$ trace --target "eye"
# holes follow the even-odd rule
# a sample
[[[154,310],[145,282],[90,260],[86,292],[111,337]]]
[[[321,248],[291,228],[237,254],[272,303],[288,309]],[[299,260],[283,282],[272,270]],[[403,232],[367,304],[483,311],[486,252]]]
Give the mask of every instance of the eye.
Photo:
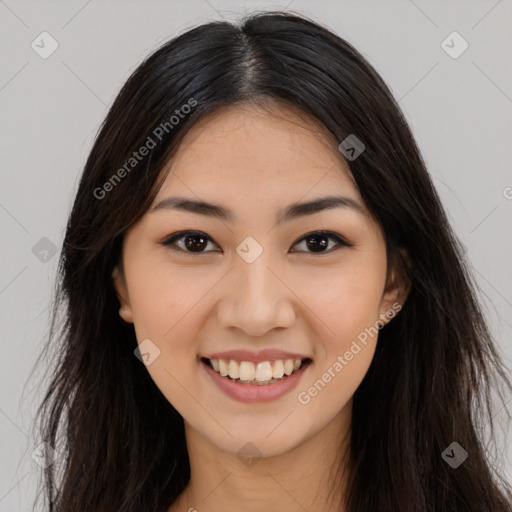
[[[211,251],[205,250],[209,243],[215,245],[212,239],[205,233],[198,231],[183,231],[172,234],[160,243],[165,246],[175,251],[191,255],[197,255]],[[314,231],[302,237],[294,246],[303,243],[307,249],[310,249],[312,254],[330,252],[341,246],[351,247],[354,245],[349,243],[338,234],[328,231]],[[329,246],[329,240],[335,240],[334,248]],[[290,252],[309,252],[307,251],[299,251],[293,250]],[[217,250],[213,252],[223,252]]]
[[[211,238],[203,232],[195,231],[181,231],[173,234],[160,243],[165,246],[167,246],[172,250],[193,255],[209,251],[203,251],[208,245],[208,243],[213,243]],[[221,252],[220,250],[215,252]]]
[[[314,231],[303,236],[295,245],[304,244],[305,248],[311,249],[312,253],[322,253],[331,252],[341,246],[352,247],[353,245],[348,242],[338,234],[328,231]],[[329,247],[329,240],[334,240],[336,243],[334,247]],[[291,252],[297,252],[296,250]]]

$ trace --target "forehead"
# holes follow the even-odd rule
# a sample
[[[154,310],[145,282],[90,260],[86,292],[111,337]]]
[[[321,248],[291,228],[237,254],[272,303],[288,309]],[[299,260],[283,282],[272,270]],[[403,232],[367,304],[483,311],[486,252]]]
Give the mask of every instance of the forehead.
[[[241,105],[222,108],[206,116],[194,125],[185,136],[164,171],[171,169],[159,193],[159,197],[170,190],[186,190],[186,185],[200,187],[204,192],[221,184],[225,187],[248,191],[261,187],[263,183],[269,188],[286,188],[288,194],[300,191],[304,194],[313,187],[320,193],[335,188],[339,191],[351,192],[359,199],[359,194],[347,165],[337,148],[335,139],[319,122],[310,117],[283,107],[276,107],[272,112],[253,105]],[[184,180],[175,179],[176,175]]]

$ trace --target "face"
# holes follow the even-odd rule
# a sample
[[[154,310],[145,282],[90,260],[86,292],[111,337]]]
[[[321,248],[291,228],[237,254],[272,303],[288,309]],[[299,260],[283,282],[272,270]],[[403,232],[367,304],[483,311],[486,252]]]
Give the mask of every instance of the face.
[[[336,145],[316,122],[281,108],[273,115],[251,106],[224,108],[198,122],[189,132],[170,163],[170,170],[151,207],[124,237],[122,267],[113,274],[123,320],[133,323],[141,352],[146,354],[146,369],[163,394],[184,418],[187,427],[218,448],[235,454],[249,441],[266,457],[290,451],[341,419],[350,417],[352,396],[365,375],[374,354],[379,326],[391,320],[405,299],[400,290],[386,287],[386,246],[380,229],[368,212]],[[326,197],[337,198],[309,208],[291,205],[314,202]],[[195,202],[204,202],[215,206],[198,206]]]

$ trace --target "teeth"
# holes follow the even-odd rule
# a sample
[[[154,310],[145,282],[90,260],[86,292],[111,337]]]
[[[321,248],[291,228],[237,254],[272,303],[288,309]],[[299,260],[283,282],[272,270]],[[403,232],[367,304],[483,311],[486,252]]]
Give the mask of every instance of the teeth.
[[[244,361],[240,363],[239,368],[239,376],[240,380],[254,380],[255,378],[255,368],[253,363],[251,362],[246,362]]]
[[[272,378],[272,367],[269,361],[264,361],[266,362],[261,362],[257,364],[255,375],[256,380],[261,382],[268,381]]]
[[[235,379],[239,378],[239,366],[237,362],[233,360],[230,360],[229,363],[228,368],[229,372],[229,376],[231,379]]]
[[[220,359],[210,359],[210,363],[213,369],[222,376],[228,376],[232,379],[250,383],[271,383],[290,375],[295,371],[299,370],[302,364],[301,359],[274,360],[273,364],[269,361],[263,361],[256,364],[252,362]]]
[[[282,378],[284,374],[284,365],[282,360],[276,360],[273,367],[272,372],[272,377],[275,378]]]
[[[223,359],[219,359],[218,361],[220,374],[222,376],[226,376],[229,374],[228,363],[227,361]]]

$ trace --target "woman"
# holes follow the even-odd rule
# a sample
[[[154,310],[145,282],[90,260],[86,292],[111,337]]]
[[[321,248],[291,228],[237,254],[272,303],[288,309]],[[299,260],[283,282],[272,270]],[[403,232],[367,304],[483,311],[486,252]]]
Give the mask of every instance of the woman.
[[[300,16],[284,13],[261,13],[247,17],[239,26],[220,21],[199,26],[164,44],[135,70],[112,105],[88,158],[67,227],[59,269],[61,278],[47,351],[57,354],[56,370],[38,414],[45,442],[59,447],[59,428],[65,428],[60,456],[45,472],[49,511],[300,511],[510,511],[512,504],[510,488],[499,477],[480,436],[486,420],[491,419],[490,384],[511,387],[483,316],[457,239],[451,229],[407,123],[384,81],[352,46],[328,30]],[[66,304],[63,328],[56,329],[59,305]]]

